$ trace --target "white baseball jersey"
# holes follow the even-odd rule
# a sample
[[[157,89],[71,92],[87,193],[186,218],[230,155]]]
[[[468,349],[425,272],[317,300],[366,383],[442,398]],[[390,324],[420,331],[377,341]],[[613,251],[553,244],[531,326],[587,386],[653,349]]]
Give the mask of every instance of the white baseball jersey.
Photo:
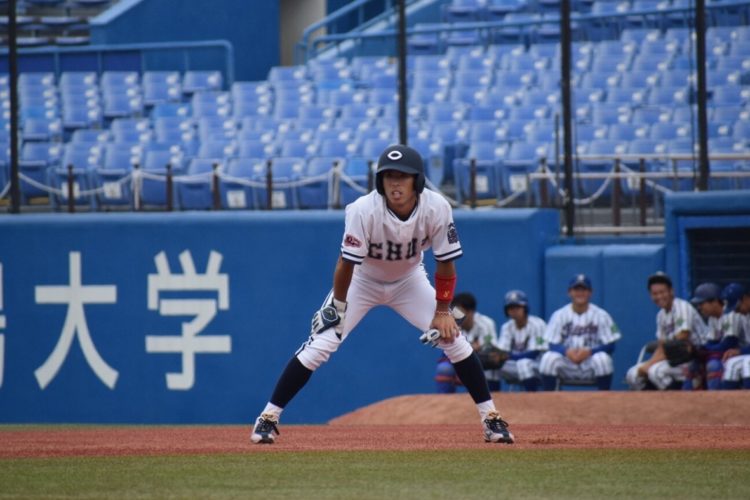
[[[674,298],[671,309],[668,311],[664,309],[660,309],[656,317],[657,330],[656,331],[656,338],[663,341],[670,340],[682,331],[690,331],[690,341],[697,346],[703,343],[705,335],[705,324],[698,312],[688,301],[678,298]]]
[[[462,251],[449,203],[439,194],[426,189],[419,195],[417,205],[408,219],[403,221],[387,208],[385,198],[375,191],[361,197],[346,207],[345,228],[341,249],[342,258],[356,264],[346,298],[347,307],[341,336],[336,335],[333,327],[311,336],[296,353],[300,362],[310,370],[315,370],[333,354],[370,309],[380,305],[389,306],[421,332],[428,329],[434,316],[436,305],[435,289],[431,285],[423,265],[423,252],[431,247],[436,261],[449,261],[462,256]],[[459,335],[453,343],[442,341],[438,344],[451,362],[457,362],[467,358],[474,351],[464,335]],[[330,304],[332,290],[322,304]]]
[[[740,323],[741,319],[740,315],[733,312],[723,314],[720,318],[713,317],[709,317],[706,323],[707,327],[706,331],[705,342],[719,342],[726,337],[731,336],[739,337],[741,327]]]
[[[465,332],[467,338],[471,343],[478,342],[481,347],[489,346],[498,347],[497,340],[497,331],[495,321],[490,317],[475,311],[473,318],[473,324],[471,329]]]
[[[561,344],[568,348],[593,348],[619,340],[621,335],[617,326],[609,314],[604,310],[594,304],[590,303],[586,311],[582,314],[575,313],[571,304],[566,305],[553,313],[547,326],[545,336],[548,343]]]
[[[407,221],[403,221],[387,208],[385,198],[374,191],[361,197],[346,207],[345,230],[341,248],[343,258],[356,264],[360,264],[355,271],[379,282],[391,283],[403,278],[421,265],[423,258],[423,251],[432,247],[435,259],[439,261],[449,261],[462,256],[462,251],[452,216],[451,207],[442,196],[426,188],[419,196],[417,206]]]
[[[530,315],[529,314],[527,323],[524,327],[519,329],[516,324],[515,320],[510,320],[502,325],[498,343],[499,348],[510,353],[519,353],[531,350],[547,350],[547,343],[545,336],[546,325],[543,319]]]

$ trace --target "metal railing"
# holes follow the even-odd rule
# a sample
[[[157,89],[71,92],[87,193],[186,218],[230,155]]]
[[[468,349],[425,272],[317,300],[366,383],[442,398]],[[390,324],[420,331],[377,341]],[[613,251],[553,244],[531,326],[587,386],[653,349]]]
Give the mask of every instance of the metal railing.
[[[218,50],[220,56],[217,60],[216,69],[222,71],[227,87],[234,82],[234,48],[228,40],[211,40],[196,42],[166,42],[108,45],[93,45],[69,47],[50,47],[19,49],[18,54],[20,58],[31,55],[35,58],[47,56],[51,59],[52,67],[57,78],[63,70],[63,61],[69,54],[84,55],[88,54],[95,58],[95,68],[90,68],[100,74],[105,70],[105,59],[113,54],[122,54],[135,53],[139,56],[140,73],[151,69],[148,58],[155,55],[176,53],[181,55],[181,68],[172,68],[183,72],[194,68],[192,58],[200,52],[207,50]],[[0,51],[0,57],[8,55],[8,47],[3,47]]]
[[[489,44],[493,34],[499,33],[509,28],[525,28],[543,25],[558,25],[560,20],[555,16],[539,19],[534,19],[510,21],[486,21],[451,23],[439,23],[428,26],[414,27],[407,29],[407,36],[430,34],[437,34],[472,30],[476,30],[482,34],[482,38]],[[395,38],[398,30],[392,29],[386,29],[375,32],[363,32],[359,30],[346,33],[321,35],[311,41],[311,33],[322,27],[316,23],[306,30],[297,47],[300,54],[304,54],[304,59],[298,62],[305,62],[317,56],[324,50],[329,49],[337,43],[350,40],[359,40],[387,38]],[[632,17],[661,18],[671,15],[683,15],[686,20],[691,18],[694,13],[694,7],[671,7],[662,9],[637,9],[619,13],[587,14],[571,13],[571,22],[579,26],[586,23],[603,26],[614,21],[625,20]],[[706,12],[710,14],[724,10],[745,7],[750,7],[750,0],[737,0],[706,4]],[[355,1],[351,5],[361,3]],[[384,18],[391,14],[384,14]]]

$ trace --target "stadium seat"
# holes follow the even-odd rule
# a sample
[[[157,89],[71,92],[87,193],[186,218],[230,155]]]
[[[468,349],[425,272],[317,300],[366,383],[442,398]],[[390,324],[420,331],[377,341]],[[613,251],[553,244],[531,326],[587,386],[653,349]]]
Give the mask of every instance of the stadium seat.
[[[298,182],[305,172],[305,158],[286,157],[286,158],[279,157],[271,159],[271,169],[273,188],[272,186],[271,201],[272,209],[295,209],[299,207],[297,196],[297,191],[298,187],[295,185],[290,186],[287,184]],[[264,187],[258,187],[253,189],[254,201],[256,207],[267,208],[267,190],[264,183]],[[257,170],[253,180],[260,182],[266,183],[266,169],[259,176]]]
[[[303,182],[299,187],[297,192],[299,207],[305,209],[323,209],[331,207],[332,197],[331,189],[333,185],[331,176],[334,165],[339,164],[343,165],[343,158],[313,156],[309,158],[302,180]]]
[[[266,167],[266,159],[260,158],[243,157],[232,159],[228,162],[226,172],[226,178],[221,178],[219,184],[222,209],[248,209],[261,208],[255,205],[255,199],[250,182],[254,181],[258,172],[264,172]]]
[[[498,166],[500,161],[506,153],[506,146],[494,142],[484,142],[480,143],[471,143],[465,158],[454,160],[453,170],[455,175],[456,195],[458,203],[467,203],[471,197],[471,167],[473,159],[476,169],[475,194],[478,201],[495,200],[501,198],[500,185],[498,177]]]
[[[345,160],[342,173],[344,176],[339,184],[339,203],[342,208],[352,202],[367,192],[370,175],[370,160],[362,157],[351,157]]]
[[[222,161],[218,159],[210,159],[196,158],[190,161],[185,174],[176,176],[174,180],[175,185],[180,207],[184,210],[209,210],[213,207],[212,176],[215,166],[222,169]]]

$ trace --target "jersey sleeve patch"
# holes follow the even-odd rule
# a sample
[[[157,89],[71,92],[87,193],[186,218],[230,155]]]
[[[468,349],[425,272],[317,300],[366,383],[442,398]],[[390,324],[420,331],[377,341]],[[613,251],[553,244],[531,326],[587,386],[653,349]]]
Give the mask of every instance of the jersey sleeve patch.
[[[458,243],[459,240],[457,230],[454,222],[451,222],[448,226],[447,237],[449,244],[454,244]]]
[[[357,238],[354,236],[350,234],[346,234],[345,237],[344,242],[344,246],[347,247],[359,248],[362,246],[362,242]]]

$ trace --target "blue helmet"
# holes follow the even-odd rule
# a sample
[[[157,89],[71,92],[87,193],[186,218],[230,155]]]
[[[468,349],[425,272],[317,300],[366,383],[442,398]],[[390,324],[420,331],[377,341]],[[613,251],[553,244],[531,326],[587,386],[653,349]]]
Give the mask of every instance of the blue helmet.
[[[741,298],[745,295],[750,294],[742,284],[738,283],[730,283],[722,290],[720,298],[726,302],[726,312],[734,311]]]
[[[697,286],[694,291],[693,296],[691,299],[691,304],[698,305],[704,302],[714,300],[721,300],[721,287],[715,283],[707,282],[709,283],[703,283]]]
[[[528,300],[527,296],[523,291],[519,290],[510,290],[505,294],[504,301],[504,310],[507,316],[508,307],[513,306],[520,306],[525,308],[528,313]]]

